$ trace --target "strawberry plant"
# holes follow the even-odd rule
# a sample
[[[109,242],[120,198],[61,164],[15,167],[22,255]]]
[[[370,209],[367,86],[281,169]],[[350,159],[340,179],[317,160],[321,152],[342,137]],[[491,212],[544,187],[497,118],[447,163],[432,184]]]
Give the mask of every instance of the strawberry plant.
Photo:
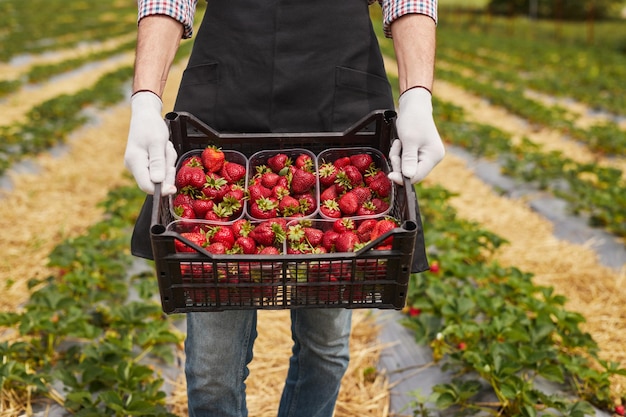
[[[156,293],[156,279],[152,276],[127,277],[127,272],[132,260],[126,250],[130,229],[144,195],[133,187],[113,190],[103,204],[107,212],[107,218],[91,227],[86,234],[61,243],[50,255],[50,265],[58,271],[56,275],[31,281],[32,295],[21,312],[0,313],[0,327],[13,329],[18,337],[0,344],[3,360],[0,375],[1,392],[12,392],[28,401],[42,396],[56,402],[73,414],[123,416],[127,415],[168,416],[165,404],[165,394],[162,390],[163,380],[152,367],[174,360],[174,349],[183,339],[163,315],[160,305],[150,300]],[[140,298],[129,297],[134,287]]]
[[[407,305],[418,314],[409,314],[405,320],[406,325],[413,330],[417,341],[432,346],[434,360],[457,376],[449,382],[435,386],[430,400],[440,408],[452,410],[458,415],[471,415],[479,411],[501,416],[535,416],[550,409],[560,415],[581,415],[594,414],[589,403],[609,410],[613,403],[609,389],[611,375],[626,375],[626,370],[601,359],[596,342],[579,327],[585,320],[580,314],[564,309],[565,297],[554,293],[552,288],[533,284],[532,275],[513,267],[503,267],[491,259],[505,241],[497,236],[457,217],[445,201],[451,196],[445,189],[418,187],[419,198],[430,203],[422,206],[426,227],[426,239],[431,245],[431,257],[436,269],[412,277]],[[490,388],[498,401],[492,405],[472,400],[485,384]],[[559,385],[564,394],[546,395],[537,385],[537,380],[546,380]],[[579,399],[570,400],[568,390]]]

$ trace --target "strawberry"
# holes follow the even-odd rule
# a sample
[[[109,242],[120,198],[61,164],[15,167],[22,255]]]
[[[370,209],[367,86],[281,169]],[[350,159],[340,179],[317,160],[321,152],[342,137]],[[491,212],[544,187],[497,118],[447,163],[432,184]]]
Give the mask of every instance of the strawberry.
[[[338,158],[334,161],[334,165],[338,168],[342,168],[350,164],[350,159],[351,158],[348,156]]]
[[[370,182],[369,187],[374,194],[381,198],[385,198],[389,196],[391,192],[392,185],[391,181],[388,177],[384,176],[379,178],[374,179]]]
[[[201,247],[205,247],[207,244],[206,237],[203,233],[199,232],[185,232],[180,235],[185,238],[191,242]],[[177,239],[175,239],[174,243],[176,252],[196,252],[196,250],[189,246],[185,243]]]
[[[313,173],[300,169],[296,169],[293,173],[291,184],[291,188],[292,192],[297,194],[304,193],[314,188],[316,184],[316,177]]]
[[[300,204],[298,200],[290,195],[286,195],[279,203],[278,210],[280,214],[285,217],[290,217],[296,214],[301,213],[300,208]]]
[[[215,173],[210,173],[206,175],[206,181],[204,187],[202,191],[206,197],[213,200],[217,203],[221,202],[224,196],[229,189],[228,182],[226,179]]]
[[[321,245],[324,234],[322,230],[317,228],[311,227],[304,227],[305,240],[309,243],[312,248],[315,248]]]
[[[349,230],[339,234],[335,242],[335,252],[349,252],[353,251],[356,244],[360,243],[358,235],[353,231]]]
[[[246,168],[241,164],[229,161],[224,161],[222,168],[218,173],[223,177],[230,183],[236,183],[245,178],[246,172]]]
[[[355,193],[351,192],[347,192],[339,198],[338,202],[339,208],[341,211],[342,215],[352,215],[356,213],[360,205],[359,196]]]
[[[271,189],[276,186],[278,182],[281,177],[279,174],[269,171],[271,172],[266,172],[264,173],[260,176],[261,184],[266,187]]]
[[[371,201],[372,203],[375,207],[376,214],[379,214],[385,212],[389,209],[389,203],[383,199],[377,198],[373,198]]]
[[[280,173],[283,169],[292,165],[292,161],[286,154],[282,153],[278,153],[273,156],[267,159],[267,165],[272,171],[276,173]]]
[[[326,162],[326,163],[321,164],[318,170],[318,175],[320,183],[323,187],[328,187],[334,184],[338,172],[338,168],[334,164]]]
[[[225,156],[222,150],[213,145],[209,145],[203,150],[201,155],[201,159],[206,171],[210,173],[215,173],[219,172],[222,168],[225,160]]]
[[[397,227],[396,221],[390,218],[384,218],[386,219],[379,220],[375,226],[371,233],[371,240],[376,240],[380,236]],[[390,236],[386,239],[379,245],[390,245],[393,240],[393,236]]]
[[[257,248],[255,240],[251,237],[247,236],[240,236],[236,238],[233,247],[233,253],[251,254],[255,254],[257,252]]]
[[[386,178],[387,174],[383,171],[381,169],[374,167],[370,167],[364,175],[364,178],[365,184],[369,186],[372,181],[382,178]]]
[[[324,189],[320,195],[320,199],[321,201],[328,200],[332,200],[336,199],[339,195],[337,188],[335,184],[331,184],[331,185]]]
[[[278,213],[278,204],[277,200],[270,197],[263,197],[251,202],[249,211],[249,215],[257,219],[268,219],[272,218],[277,217]]]
[[[620,416],[624,416],[626,412],[626,409],[624,405],[616,405],[614,410],[617,415]]]
[[[312,172],[314,168],[314,162],[312,158],[309,154],[308,154],[303,153],[298,155],[295,161],[295,166],[300,169],[302,169],[309,172]]]
[[[322,247],[323,247],[329,252],[333,252],[335,248],[335,243],[338,237],[339,237],[339,233],[331,229],[324,232],[322,239]]]
[[[244,237],[248,236],[250,232],[254,227],[250,220],[243,218],[245,219],[240,219],[233,222],[232,226],[233,232],[236,237]]]
[[[368,201],[359,207],[356,213],[357,216],[371,216],[377,214],[376,211],[376,206],[370,201]]]
[[[185,219],[195,219],[196,215],[192,205],[183,203],[176,206],[174,206],[174,213],[179,217]]]
[[[377,219],[367,219],[362,221],[357,228],[356,232],[359,238],[360,242],[364,243],[371,240],[371,234],[377,222]]]
[[[359,202],[359,206],[364,204],[370,200],[372,196],[371,191],[369,187],[361,186],[357,186],[353,190],[349,191],[353,193],[357,196]]]
[[[193,199],[191,205],[195,213],[196,218],[200,219],[204,218],[207,212],[212,209],[214,205],[214,201],[208,198],[204,194],[200,194],[196,199]]]
[[[280,250],[277,248],[273,246],[267,246],[258,251],[259,256],[260,255],[280,255]]]
[[[203,168],[198,162],[197,166],[193,161],[197,161],[195,159],[190,162],[181,166],[176,174],[175,181],[176,187],[180,190],[198,190],[203,188],[205,181],[205,173]]]
[[[296,198],[299,202],[300,210],[303,215],[310,215],[316,210],[317,206],[317,200],[313,193],[314,192],[306,192],[308,193],[296,194],[292,197]]]
[[[216,242],[209,244],[206,248],[207,251],[213,254],[225,254],[227,253],[227,249],[225,245],[221,242]]]
[[[294,225],[289,226],[287,232],[287,239],[290,244],[298,244],[304,241],[306,236],[304,230],[304,226],[299,223]]]
[[[339,233],[341,233],[353,230],[355,229],[355,224],[353,220],[349,218],[339,218],[333,222],[332,229]]]
[[[266,187],[259,183],[249,185],[248,190],[248,197],[250,201],[255,201],[262,198],[266,198],[272,196],[272,190]]]
[[[172,207],[174,207],[183,204],[192,205],[193,203],[193,197],[188,194],[184,193],[177,193],[175,197],[173,198],[172,203]]]
[[[285,230],[280,223],[269,220],[259,224],[250,232],[249,236],[255,240],[259,246],[271,246],[281,244],[284,240],[286,235]]]
[[[354,166],[364,175],[373,163],[373,160],[370,154],[364,153],[355,154],[350,156],[350,164]]]
[[[341,168],[337,175],[336,181],[335,182],[338,186],[340,192],[347,191],[355,187],[360,186],[363,182],[363,176],[357,168],[352,165],[348,165]]]
[[[207,238],[210,243],[220,242],[225,246],[227,250],[232,248],[233,244],[234,246],[235,239],[233,231],[231,227],[226,225],[219,225],[208,228],[210,229],[207,232]]]
[[[341,211],[338,202],[335,200],[323,200],[320,206],[320,212],[325,216],[329,218],[337,218],[341,217]]]

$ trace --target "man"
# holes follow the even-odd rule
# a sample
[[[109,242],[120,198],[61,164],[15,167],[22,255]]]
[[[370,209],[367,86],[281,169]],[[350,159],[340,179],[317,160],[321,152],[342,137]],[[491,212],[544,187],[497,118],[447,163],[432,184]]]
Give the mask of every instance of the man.
[[[210,0],[189,61],[182,79],[174,110],[189,112],[220,132],[280,132],[341,131],[373,110],[393,108],[393,98],[376,38],[372,29],[366,0],[272,0],[263,2],[252,0]],[[149,194],[154,193],[154,183],[161,183],[164,194],[175,193],[174,181],[176,153],[168,139],[168,131],[162,117],[161,95],[180,39],[191,36],[196,0],[139,0],[138,38],[131,104],[132,114],[125,160],[140,188]],[[399,139],[393,143],[389,155],[393,170],[388,176],[401,185],[405,175],[413,184],[423,179],[444,156],[444,148],[433,120],[431,98],[435,51],[436,0],[383,0],[385,32],[394,39],[401,93],[396,124]],[[256,310],[213,313],[191,313],[187,315],[186,370],[190,416],[246,417],[245,381],[256,335]],[[343,375],[347,367],[351,315],[348,309],[295,309],[291,311],[294,347],[279,409],[279,417],[331,417]]]

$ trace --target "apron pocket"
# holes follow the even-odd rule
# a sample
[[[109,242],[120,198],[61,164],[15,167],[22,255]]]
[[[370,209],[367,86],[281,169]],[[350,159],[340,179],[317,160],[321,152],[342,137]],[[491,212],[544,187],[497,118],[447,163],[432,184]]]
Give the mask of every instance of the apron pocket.
[[[209,124],[213,123],[216,103],[218,76],[218,63],[210,63],[206,64],[193,66],[186,68],[183,74],[174,109],[175,111],[186,112],[190,113],[206,123]]]
[[[333,101],[333,130],[340,131],[345,129],[374,110],[387,109],[393,109],[393,99],[390,85],[387,79],[376,75],[345,67],[336,67],[335,74],[335,91]]]

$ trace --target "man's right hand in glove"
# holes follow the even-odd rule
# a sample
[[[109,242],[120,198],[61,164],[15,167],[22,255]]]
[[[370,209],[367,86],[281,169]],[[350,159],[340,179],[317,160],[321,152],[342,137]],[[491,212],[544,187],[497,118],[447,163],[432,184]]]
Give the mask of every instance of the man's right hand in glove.
[[[176,193],[175,180],[175,164],[177,155],[172,143],[169,139],[169,132],[166,124],[161,114],[162,110],[162,100],[155,94],[148,91],[141,91],[134,94],[131,99],[131,116],[129,132],[124,159],[125,165],[132,173],[140,189],[149,194],[154,194],[154,184],[162,183],[161,191],[163,196]]]

